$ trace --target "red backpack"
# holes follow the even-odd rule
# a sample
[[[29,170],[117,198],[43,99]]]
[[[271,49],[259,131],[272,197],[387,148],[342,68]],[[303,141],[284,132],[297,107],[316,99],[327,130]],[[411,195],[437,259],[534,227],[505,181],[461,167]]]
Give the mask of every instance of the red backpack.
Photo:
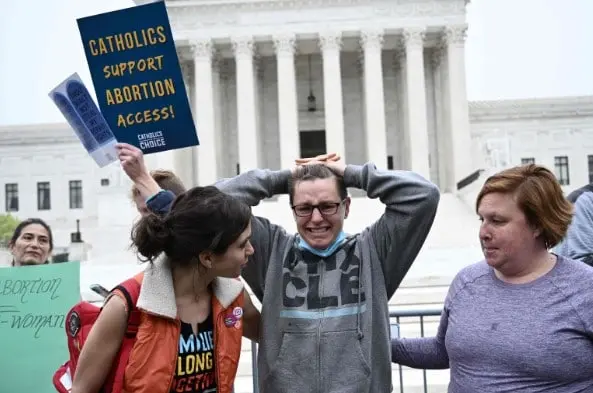
[[[95,322],[102,308],[85,301],[81,301],[71,308],[66,317],[65,327],[70,358],[55,373],[53,377],[53,383],[58,393],[70,393],[80,353]],[[136,303],[139,296],[141,284],[137,278],[132,277],[114,288],[122,292],[126,298],[129,312],[127,329],[123,339],[122,344],[100,393],[120,393],[123,389],[124,373],[131,350],[135,342],[137,332],[140,321],[140,313],[136,308]]]

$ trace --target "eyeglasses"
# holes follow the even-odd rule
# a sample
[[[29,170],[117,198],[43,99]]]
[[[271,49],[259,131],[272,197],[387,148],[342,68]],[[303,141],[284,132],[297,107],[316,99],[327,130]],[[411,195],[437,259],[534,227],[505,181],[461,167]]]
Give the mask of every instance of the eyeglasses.
[[[297,205],[292,206],[294,213],[299,217],[308,217],[312,215],[314,210],[317,209],[321,215],[326,216],[330,216],[336,214],[340,206],[344,201],[343,199],[342,201],[337,203],[333,202],[326,202],[316,205],[311,205],[307,204]]]

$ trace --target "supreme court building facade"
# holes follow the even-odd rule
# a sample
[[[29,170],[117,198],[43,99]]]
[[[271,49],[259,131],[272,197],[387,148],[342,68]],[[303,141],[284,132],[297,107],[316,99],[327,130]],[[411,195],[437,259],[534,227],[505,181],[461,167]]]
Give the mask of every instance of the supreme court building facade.
[[[432,180],[444,191],[453,191],[457,183],[477,169],[471,142],[465,74],[466,0],[228,0],[222,1],[168,0],[166,4],[201,145],[160,155],[158,165],[175,168],[187,185],[203,185],[256,167],[278,169],[292,167],[295,158],[336,151],[349,163],[361,164],[370,161],[383,168],[413,170]]]
[[[348,163],[360,164],[371,160],[381,168],[412,169],[433,180],[442,192],[437,217],[424,247],[438,249],[476,242],[475,195],[489,174],[513,165],[534,162],[552,169],[566,193],[593,181],[593,96],[536,98],[467,102],[464,71],[465,2],[452,0],[390,0],[386,1],[330,0],[167,0],[168,10],[201,142],[200,146],[144,156],[149,168],[171,169],[181,175],[186,186],[204,185],[254,167],[278,169],[292,166],[294,158],[335,151],[343,155]],[[51,224],[57,252],[70,246],[72,233],[80,226],[83,241],[90,246],[89,258],[109,261],[136,260],[129,248],[130,225],[138,216],[129,196],[131,183],[117,163],[100,169],[88,155],[69,125],[65,122],[54,124],[30,124],[0,127],[0,214],[10,213],[20,219],[39,217]],[[351,190],[356,209],[352,208],[344,230],[356,233],[382,213],[382,205]],[[262,201],[254,211],[293,232],[294,220],[282,197]]]

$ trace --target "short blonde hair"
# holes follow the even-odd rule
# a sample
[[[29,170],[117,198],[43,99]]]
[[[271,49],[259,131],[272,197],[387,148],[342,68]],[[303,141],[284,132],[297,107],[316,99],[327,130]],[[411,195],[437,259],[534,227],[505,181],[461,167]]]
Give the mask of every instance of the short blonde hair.
[[[180,178],[171,171],[167,170],[159,169],[150,172],[150,174],[157,183],[161,188],[161,189],[170,191],[177,196],[185,192],[186,189],[182,182]],[[133,185],[131,190],[132,198],[138,197],[139,192],[135,185]]]
[[[534,227],[542,230],[541,236],[547,248],[551,248],[557,245],[564,237],[571,222],[573,213],[573,206],[565,197],[560,185],[552,172],[545,167],[535,164],[527,164],[506,169],[488,178],[477,197],[476,206],[477,211],[484,196],[491,193],[512,194],[518,206],[524,214],[529,224]]]

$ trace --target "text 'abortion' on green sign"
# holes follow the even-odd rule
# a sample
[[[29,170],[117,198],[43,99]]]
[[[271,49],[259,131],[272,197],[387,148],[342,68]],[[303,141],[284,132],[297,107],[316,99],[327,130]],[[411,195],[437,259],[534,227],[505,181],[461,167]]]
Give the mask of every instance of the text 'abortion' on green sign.
[[[0,374],[3,375],[0,392],[21,392],[56,393],[52,381],[53,374],[68,358],[67,342],[64,326],[66,313],[80,300],[80,264],[76,261],[67,263],[5,268],[0,268],[0,344],[3,354],[0,358]]]

